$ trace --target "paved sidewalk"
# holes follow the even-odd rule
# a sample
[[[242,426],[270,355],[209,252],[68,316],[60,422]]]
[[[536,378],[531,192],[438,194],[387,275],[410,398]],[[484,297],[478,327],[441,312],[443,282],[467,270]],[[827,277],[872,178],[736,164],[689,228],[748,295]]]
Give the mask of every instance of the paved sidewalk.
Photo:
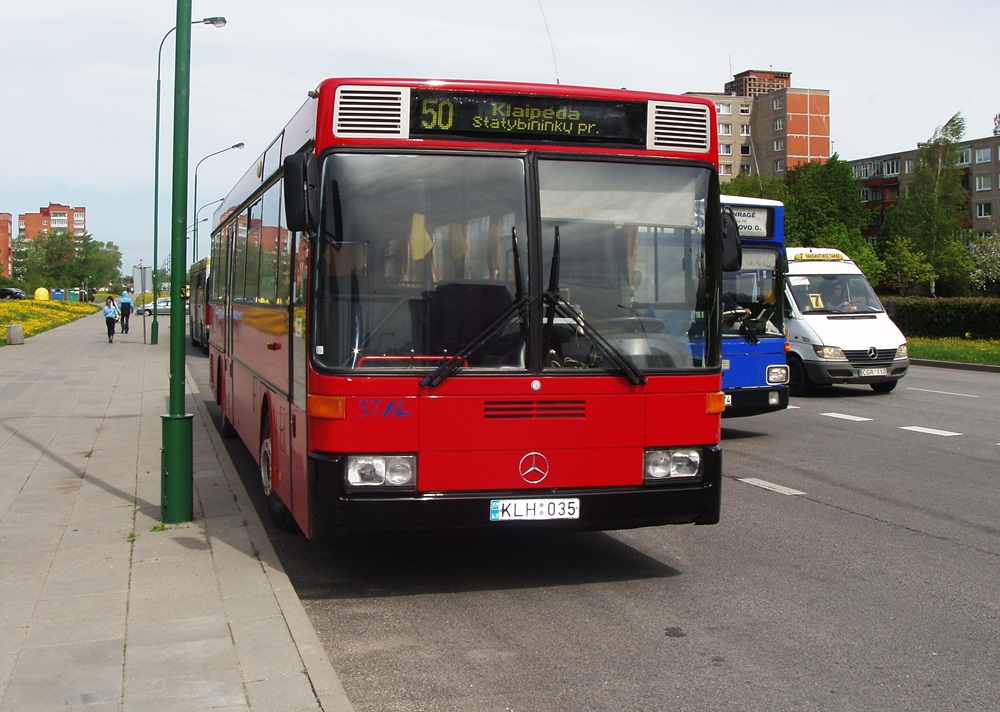
[[[280,564],[202,401],[188,378],[186,411],[193,413],[194,522],[160,527],[161,414],[168,412],[169,319],[161,317],[159,345],[143,344],[142,317],[133,317],[131,331],[108,344],[103,316],[96,314],[0,350],[0,712],[32,710],[223,711],[352,710],[351,705],[296,594]]]

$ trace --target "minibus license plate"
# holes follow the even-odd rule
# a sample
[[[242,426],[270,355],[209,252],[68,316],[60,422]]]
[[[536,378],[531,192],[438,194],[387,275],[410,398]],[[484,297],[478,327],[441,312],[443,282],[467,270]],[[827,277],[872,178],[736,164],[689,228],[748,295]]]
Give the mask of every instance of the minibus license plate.
[[[507,499],[491,500],[490,507],[490,521],[519,521],[569,519],[579,519],[580,511],[579,498],[540,498],[538,499]]]
[[[861,368],[860,371],[860,376],[864,377],[869,376],[885,376],[889,374],[887,368]]]

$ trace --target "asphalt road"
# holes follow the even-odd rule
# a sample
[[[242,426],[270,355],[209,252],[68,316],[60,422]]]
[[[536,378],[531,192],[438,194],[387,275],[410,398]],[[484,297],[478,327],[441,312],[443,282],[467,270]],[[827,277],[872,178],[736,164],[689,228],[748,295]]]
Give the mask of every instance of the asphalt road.
[[[711,527],[664,527],[621,532],[532,537],[417,538],[311,543],[294,534],[272,533],[272,540],[358,712],[402,710],[994,710],[1000,707],[1000,421],[996,401],[1000,375],[915,366],[892,395],[875,395],[868,388],[836,387],[794,401],[786,412],[724,422],[723,522]],[[248,487],[256,491],[257,473],[247,451],[234,443],[231,450]]]

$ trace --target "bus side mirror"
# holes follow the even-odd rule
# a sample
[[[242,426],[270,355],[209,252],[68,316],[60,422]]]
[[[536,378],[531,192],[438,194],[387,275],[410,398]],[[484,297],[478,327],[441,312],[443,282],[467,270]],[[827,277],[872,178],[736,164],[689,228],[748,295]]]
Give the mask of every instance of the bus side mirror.
[[[735,272],[740,270],[742,265],[742,246],[740,242],[738,224],[731,208],[727,206],[722,209],[721,232],[721,259],[723,272]]]
[[[283,163],[284,180],[283,187],[287,228],[294,232],[315,232],[319,221],[319,194],[318,190],[319,178],[318,164],[315,155],[310,151],[287,155]]]

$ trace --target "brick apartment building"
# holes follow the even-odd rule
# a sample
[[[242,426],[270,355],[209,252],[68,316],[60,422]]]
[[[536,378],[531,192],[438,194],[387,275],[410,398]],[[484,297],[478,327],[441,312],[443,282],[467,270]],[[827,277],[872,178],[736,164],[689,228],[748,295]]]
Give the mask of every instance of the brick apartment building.
[[[791,86],[791,72],[748,70],[736,75],[725,84],[723,93],[688,92],[715,102],[718,116],[720,177],[724,183],[736,174],[775,176],[809,162],[825,162],[830,157],[830,99],[828,90],[795,88]]]
[[[50,203],[48,207],[41,207],[37,213],[29,213],[19,214],[18,227],[18,237],[31,238],[38,234],[48,234],[54,231],[65,230],[70,231],[77,236],[83,235],[86,231],[86,208],[80,207],[70,207],[62,204]]]
[[[958,167],[963,170],[963,186],[969,194],[970,214],[967,224],[973,236],[982,236],[994,230],[994,216],[1000,218],[1000,114],[995,118],[993,136],[960,142]],[[894,204],[905,187],[912,179],[917,162],[918,146],[910,150],[851,160],[854,175],[862,184],[862,200],[872,214],[871,224],[863,232],[870,243],[876,244],[888,208]]]
[[[12,214],[8,213],[0,213],[0,277],[5,277],[9,278],[11,276],[13,243],[12,222]]]

